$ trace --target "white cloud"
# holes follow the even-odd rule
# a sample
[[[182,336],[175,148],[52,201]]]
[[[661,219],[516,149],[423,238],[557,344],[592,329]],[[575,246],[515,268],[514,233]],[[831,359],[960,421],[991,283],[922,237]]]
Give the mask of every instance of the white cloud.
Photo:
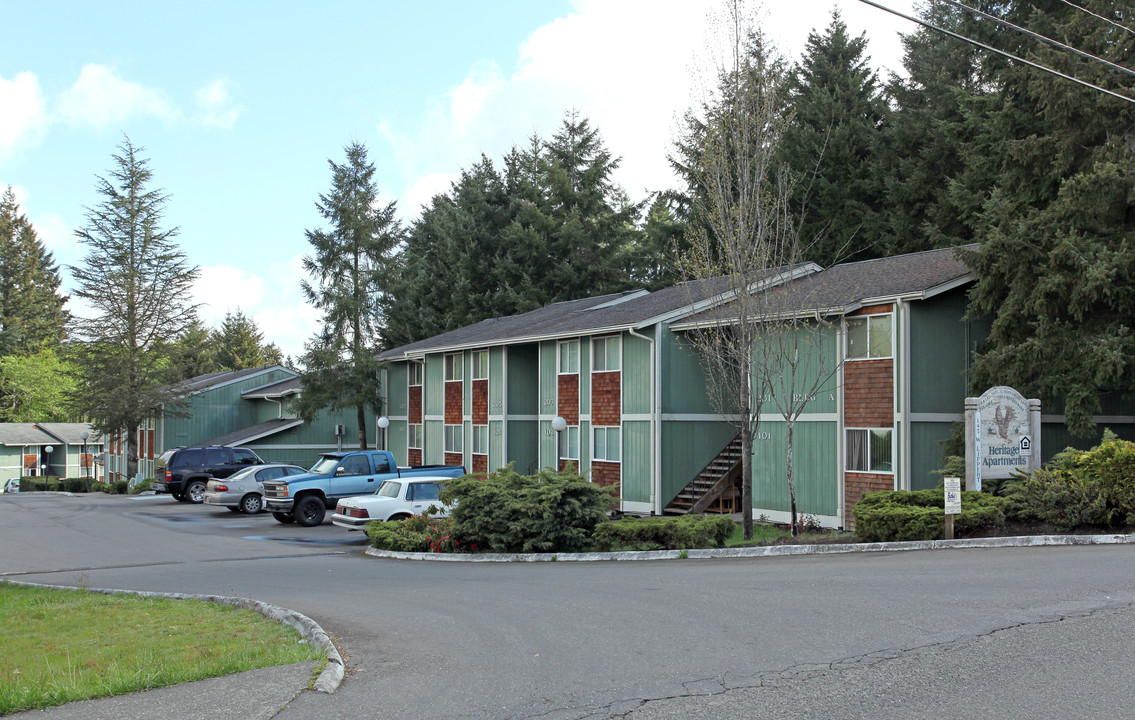
[[[36,75],[30,72],[20,72],[10,81],[0,76],[0,149],[0,161],[13,156],[19,150],[36,143],[45,131],[49,121],[46,112],[46,104]]]
[[[405,216],[417,216],[420,212],[422,207],[429,205],[434,196],[448,192],[453,184],[458,178],[458,174],[433,173],[418,178],[410,188],[403,193],[398,203],[400,209]]]
[[[226,78],[219,78],[198,89],[195,95],[195,99],[199,114],[198,119],[203,125],[218,127],[225,129],[231,129],[243,111],[243,107],[237,105],[231,96],[229,88],[231,82]]]
[[[113,69],[98,64],[87,64],[82,69],[76,82],[59,97],[58,112],[64,119],[73,124],[90,124],[100,128],[121,123],[134,116],[153,116],[171,120],[180,118],[180,111],[162,91],[125,80],[117,75]]]

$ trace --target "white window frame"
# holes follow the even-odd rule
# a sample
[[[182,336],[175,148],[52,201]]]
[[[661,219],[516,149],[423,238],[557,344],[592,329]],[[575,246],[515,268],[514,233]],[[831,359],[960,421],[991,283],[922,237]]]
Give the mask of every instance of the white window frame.
[[[592,367],[592,372],[611,372],[621,370],[621,336],[615,335],[593,338],[591,343]],[[611,356],[611,347],[615,348],[615,359],[612,367]],[[601,363],[598,356],[601,351],[604,357]]]
[[[481,455],[487,455],[489,451],[489,425],[472,425],[472,454]]]
[[[489,351],[487,350],[479,350],[471,352],[472,358],[472,380],[484,380],[489,378]]]
[[[845,428],[845,444],[846,442],[844,465],[846,472],[890,475],[894,475],[895,453],[894,441],[895,437],[894,428],[889,427],[871,428],[849,428]],[[871,456],[871,433],[885,432],[890,434],[890,469],[886,470],[870,469],[873,463]],[[851,433],[865,433],[867,442],[866,447],[866,469],[852,468],[850,455],[852,451]]]
[[[557,373],[560,375],[569,375],[573,374],[578,375],[580,371],[580,342],[577,338],[572,340],[560,341],[557,344]],[[565,370],[564,349],[568,350],[567,364],[570,366]],[[574,369],[572,366],[572,351],[574,348]]]
[[[449,353],[444,356],[444,362],[445,366],[444,370],[446,382],[453,381],[463,381],[464,353]]]
[[[407,448],[421,450],[423,445],[423,424],[419,423],[407,423]]]
[[[407,375],[408,387],[413,387],[422,386],[424,373],[424,364],[420,362],[412,361],[408,364]]]
[[[463,425],[444,425],[444,453],[463,454]]]
[[[611,463],[621,463],[621,426],[593,426],[592,431],[592,460]],[[602,433],[604,440],[603,445],[607,449],[601,457],[599,453],[599,437]],[[613,447],[615,451],[613,458],[610,451]],[[614,443],[612,444],[612,435],[614,433]]]
[[[570,426],[558,433],[557,442],[557,459],[575,461],[578,466],[579,458],[579,426]],[[572,439],[574,436],[574,448],[572,446]],[[574,451],[574,455],[568,454],[564,454],[573,452]]]
[[[845,350],[844,355],[847,360],[852,361],[888,359],[894,357],[894,312],[889,312],[845,318]],[[873,320],[880,320],[885,318],[888,320],[889,352],[885,355],[872,355],[872,344],[871,340]],[[867,348],[864,355],[851,356],[851,324],[863,322],[867,331],[866,336]]]

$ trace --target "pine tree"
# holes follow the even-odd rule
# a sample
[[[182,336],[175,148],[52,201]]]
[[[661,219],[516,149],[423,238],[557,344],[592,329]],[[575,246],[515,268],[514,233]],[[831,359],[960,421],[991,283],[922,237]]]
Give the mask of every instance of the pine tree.
[[[52,253],[45,248],[27,217],[21,213],[12,189],[8,187],[0,200],[0,355],[34,353],[43,348],[58,348],[64,338],[69,314],[64,308],[68,298],[60,293],[61,278]]]
[[[988,348],[978,356],[973,372],[976,388],[1005,383],[1046,400],[1064,399],[1067,425],[1081,435],[1093,430],[1092,415],[1100,409],[1099,392],[1135,392],[1135,250],[1135,105],[1030,68],[1000,61],[994,74],[1002,102],[994,124],[987,126],[987,150],[1000,170],[995,187],[983,204],[975,228],[983,246],[968,259],[979,281],[971,294],[973,312],[994,316]],[[1053,2],[1013,3],[1005,15],[1015,23],[1121,65],[1135,57],[1135,35],[1065,3]],[[1024,37],[1011,50],[1086,81],[1135,97],[1130,76]],[[1129,26],[1133,18],[1130,9],[1104,0],[1090,0],[1079,4],[1097,15]]]
[[[780,147],[780,158],[799,178],[793,203],[802,210],[800,234],[807,258],[827,267],[847,258],[864,259],[881,255],[879,217],[882,201],[882,182],[872,163],[878,148],[880,131],[888,112],[875,73],[868,64],[866,34],[852,38],[838,11],[834,10],[825,33],[810,32],[803,58],[790,75],[787,85],[791,120]]]
[[[198,318],[192,323],[173,344],[173,363],[181,368],[182,379],[188,379],[202,375],[221,371],[225,368],[218,362],[217,349],[212,330],[205,326]]]
[[[381,295],[385,290],[384,282],[389,273],[390,257],[404,234],[395,216],[395,203],[379,206],[374,164],[368,162],[366,146],[355,142],[345,148],[347,160],[341,165],[329,160],[332,176],[332,189],[315,204],[321,216],[331,224],[329,229],[313,229],[305,232],[315,254],[303,258],[303,267],[311,277],[300,285],[308,301],[323,312],[323,328],[306,346],[302,362],[303,393],[295,407],[302,417],[309,420],[322,409],[354,408],[357,412],[360,449],[368,448],[365,409],[380,410],[377,353]]]
[[[212,340],[215,347],[216,361],[222,368],[229,370],[240,370],[259,367],[269,364],[263,337],[254,320],[244,314],[238,308],[236,311],[227,313],[220,328],[212,333]]]
[[[75,232],[87,253],[81,266],[71,267],[78,287],[74,294],[88,303],[94,314],[77,323],[77,333],[84,346],[78,357],[83,382],[72,395],[77,411],[91,419],[96,429],[105,435],[124,432],[127,439],[128,473],[136,474],[139,454],[137,426],[164,405],[172,406],[179,397],[175,383],[182,378],[173,350],[177,339],[195,322],[195,307],[185,300],[198,273],[174,241],[179,230],[162,228],[162,215],[169,196],[148,187],[154,176],[141,152],[127,137],[118,148],[109,178],[97,178],[97,190],[103,202],[86,210],[86,225]]]

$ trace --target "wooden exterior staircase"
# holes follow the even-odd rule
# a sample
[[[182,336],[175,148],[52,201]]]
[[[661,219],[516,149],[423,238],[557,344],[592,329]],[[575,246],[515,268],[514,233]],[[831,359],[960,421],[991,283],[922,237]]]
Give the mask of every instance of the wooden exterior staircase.
[[[740,505],[740,483],[742,467],[741,435],[739,434],[716,456],[707,465],[664,509],[664,513],[673,514],[701,513],[705,512],[726,513],[737,512]]]

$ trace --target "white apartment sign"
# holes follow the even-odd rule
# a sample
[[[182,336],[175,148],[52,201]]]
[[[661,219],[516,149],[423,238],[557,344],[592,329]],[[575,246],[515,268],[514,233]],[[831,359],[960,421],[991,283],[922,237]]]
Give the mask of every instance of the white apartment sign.
[[[967,434],[970,440],[967,444],[967,475],[972,489],[981,490],[983,479],[1008,478],[1015,471],[1026,471],[1039,466],[1039,446],[1040,416],[1040,404],[1038,400],[1027,400],[1017,391],[1009,387],[999,386],[990,389],[980,397],[966,399]]]

